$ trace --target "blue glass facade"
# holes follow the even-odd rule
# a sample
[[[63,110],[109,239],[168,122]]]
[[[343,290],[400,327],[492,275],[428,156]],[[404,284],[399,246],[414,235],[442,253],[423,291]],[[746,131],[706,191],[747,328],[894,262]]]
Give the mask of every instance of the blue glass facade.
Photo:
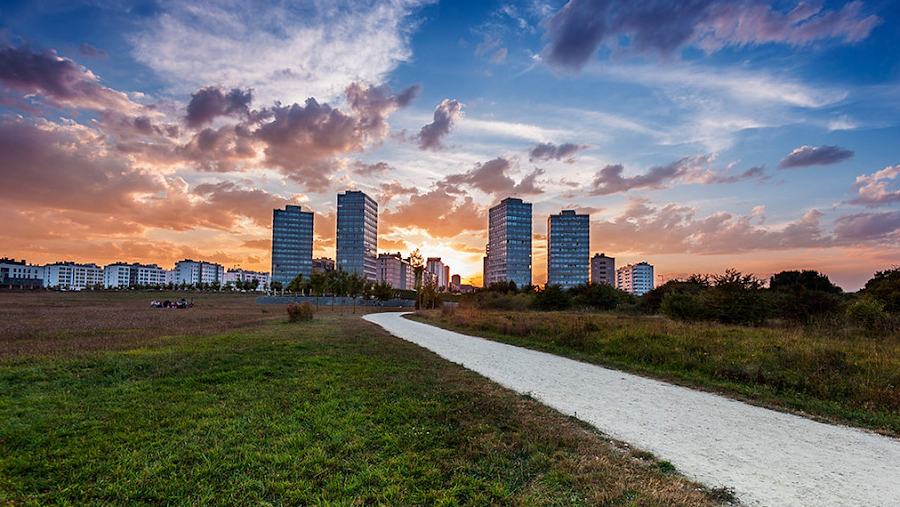
[[[485,287],[493,282],[512,281],[519,287],[531,285],[532,269],[532,205],[517,198],[506,198],[498,205],[490,209],[489,218],[489,239],[486,252],[484,280]]]
[[[272,264],[272,282],[279,282],[286,285],[302,272],[305,280],[312,274],[313,228],[314,213],[302,211],[300,206],[287,205],[284,210],[273,209]]]
[[[336,269],[341,269],[350,273],[356,272],[363,275],[371,281],[377,281],[377,203],[371,198],[361,191],[347,191],[337,196],[338,207],[337,212]]]
[[[564,210],[558,215],[552,215],[548,217],[548,253],[547,257],[548,285],[559,285],[566,289],[589,282],[590,262],[589,246],[590,240],[590,230],[589,215],[581,215],[572,210]]]

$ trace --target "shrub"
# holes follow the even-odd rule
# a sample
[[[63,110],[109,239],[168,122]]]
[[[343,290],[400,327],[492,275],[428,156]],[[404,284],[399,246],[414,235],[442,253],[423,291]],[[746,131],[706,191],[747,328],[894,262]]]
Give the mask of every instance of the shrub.
[[[288,322],[300,322],[313,320],[314,308],[309,302],[304,302],[301,304],[293,303],[287,306]]]
[[[617,289],[611,285],[599,283],[591,283],[577,286],[569,290],[570,294],[574,295],[573,301],[575,306],[580,307],[588,307],[599,310],[613,310],[623,304],[634,303],[635,297],[631,294]]]
[[[713,275],[713,287],[703,291],[700,297],[701,301],[712,314],[715,319],[722,323],[731,324],[761,325],[771,313],[771,305],[766,293],[762,289],[762,281],[750,274],[746,275],[730,268],[722,275]]]
[[[880,301],[870,297],[862,297],[847,308],[847,318],[853,324],[871,331],[878,330],[886,326],[889,321],[889,314],[884,310],[885,304]]]
[[[883,303],[883,310],[888,313],[896,314],[900,314],[900,267],[894,267],[893,269],[877,272],[872,279],[868,280],[862,292],[868,297],[873,298]]]
[[[533,302],[534,309],[549,311],[560,310],[565,310],[570,308],[572,304],[572,298],[565,289],[558,285],[546,285],[543,290],[537,293]]]
[[[694,294],[678,292],[672,292],[665,295],[660,306],[660,312],[664,315],[673,319],[691,322],[701,320],[707,317],[708,313],[698,296]]]

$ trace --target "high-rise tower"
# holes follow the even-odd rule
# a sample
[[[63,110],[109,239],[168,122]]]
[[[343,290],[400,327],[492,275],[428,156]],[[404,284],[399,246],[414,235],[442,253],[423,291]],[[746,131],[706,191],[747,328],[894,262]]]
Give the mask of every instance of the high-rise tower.
[[[350,273],[357,272],[372,281],[377,281],[377,203],[363,192],[349,190],[337,196],[338,207],[337,212],[336,269],[341,269]]]
[[[559,285],[565,288],[569,288],[588,283],[589,279],[590,259],[589,251],[590,235],[589,215],[579,214],[572,210],[563,210],[557,215],[548,216],[548,249],[547,253],[548,285]]]
[[[303,274],[304,278],[308,279],[312,272],[313,234],[314,213],[301,211],[301,206],[287,205],[284,210],[278,209],[273,209],[272,262],[272,282],[278,282],[285,286],[289,283],[299,274]]]
[[[489,218],[489,239],[486,251],[484,281],[485,287],[493,282],[512,281],[519,287],[531,285],[532,267],[532,203],[524,203],[521,199],[509,197],[505,199],[498,205],[490,209]]]

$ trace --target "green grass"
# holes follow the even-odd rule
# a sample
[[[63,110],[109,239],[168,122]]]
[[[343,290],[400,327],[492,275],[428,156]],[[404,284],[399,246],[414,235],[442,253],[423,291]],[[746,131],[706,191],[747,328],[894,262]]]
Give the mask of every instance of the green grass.
[[[890,435],[900,435],[900,336],[881,335],[850,329],[730,326],[712,323],[680,323],[656,316],[635,316],[565,312],[514,312],[482,311],[464,308],[454,310],[421,312],[419,316],[437,324],[463,331],[691,386],[724,393],[762,405],[871,429]]]
[[[118,333],[122,342],[73,353],[70,345],[47,348],[39,343],[46,339],[57,343],[65,333],[17,335],[22,353],[0,358],[0,505],[364,505],[716,505],[715,494],[674,475],[671,466],[648,455],[627,450],[585,426],[408,343],[396,339],[357,317],[318,314],[312,323],[286,324],[287,313],[274,306],[268,314],[242,300],[222,300],[219,311],[211,301],[195,313],[171,310],[172,319],[208,319],[217,310],[220,321],[228,321],[241,331],[176,334],[185,323],[178,320],[155,335],[135,340],[129,332]],[[86,339],[86,330],[74,330],[76,344]],[[106,338],[114,324],[99,326]],[[128,306],[128,299],[110,304]]]

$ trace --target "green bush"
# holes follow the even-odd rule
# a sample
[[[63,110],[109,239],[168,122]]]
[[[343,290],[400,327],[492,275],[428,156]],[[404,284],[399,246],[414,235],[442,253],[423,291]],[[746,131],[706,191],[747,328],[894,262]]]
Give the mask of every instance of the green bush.
[[[660,306],[660,313],[670,318],[678,320],[691,322],[701,320],[707,318],[708,312],[698,296],[694,294],[678,292],[672,292],[665,295]]]
[[[533,308],[540,310],[550,311],[559,310],[568,310],[572,305],[572,299],[568,292],[560,286],[555,284],[545,286],[543,290],[539,291],[536,295],[533,302]]]
[[[296,302],[287,306],[288,322],[301,322],[313,320],[314,308],[309,302],[304,302],[301,304],[297,304]]]
[[[853,324],[871,331],[882,329],[888,324],[890,315],[885,311],[885,303],[871,297],[863,297],[847,307],[847,318]]]

